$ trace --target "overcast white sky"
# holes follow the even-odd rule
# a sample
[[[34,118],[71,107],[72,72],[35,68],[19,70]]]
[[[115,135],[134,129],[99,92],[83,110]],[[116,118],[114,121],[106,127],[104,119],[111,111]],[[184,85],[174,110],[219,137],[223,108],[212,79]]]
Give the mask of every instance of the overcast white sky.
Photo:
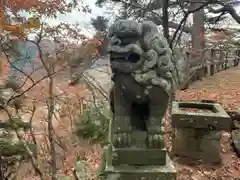
[[[110,20],[110,21],[114,19],[114,13],[117,13],[118,8],[116,6],[113,10],[112,7],[107,4],[101,8],[97,7],[95,4],[96,0],[86,0],[88,1],[84,1],[84,5],[88,5],[91,9],[91,13],[88,13],[86,14],[82,12],[75,10],[70,14],[65,15],[59,14],[57,19],[54,19],[48,20],[48,23],[53,24],[57,24],[61,22],[70,23],[74,23],[72,24],[78,23],[82,26],[84,33],[85,34],[89,36],[93,36],[91,35],[95,32],[94,31],[90,23],[91,19],[91,18],[95,18],[95,17],[104,15],[108,17]],[[113,14],[108,14],[111,13]]]
[[[114,11],[111,6],[107,5],[106,5],[102,8],[97,7],[95,4],[95,1],[97,0],[86,0],[88,1],[84,1],[84,5],[88,5],[91,9],[92,10],[91,13],[87,13],[79,12],[78,10],[74,10],[71,14],[62,15],[64,14],[58,14],[56,19],[47,19],[46,21],[51,25],[56,25],[60,23],[60,22],[69,23],[75,24],[78,23],[82,26],[82,30],[84,33],[86,35],[90,37],[94,34],[94,30],[90,24],[91,18],[94,18],[98,16],[105,15],[111,20],[113,20],[114,19],[113,12],[117,13],[117,9],[115,6]],[[26,16],[26,18],[31,17],[32,15],[28,13],[24,12],[23,11],[22,15]],[[32,37],[32,35],[29,36]],[[113,14],[108,14],[111,13]]]
[[[71,23],[76,24],[74,23],[78,23],[83,26],[83,27],[86,32],[91,34],[92,32],[92,28],[90,24],[91,18],[98,17],[96,16],[103,15],[106,10],[105,8],[100,8],[96,6],[95,5],[95,0],[88,0],[85,4],[89,5],[89,6],[92,10],[92,12],[87,14],[80,12],[76,10],[75,10],[70,14],[65,15],[59,14],[57,19],[51,20],[49,20],[49,23],[57,24],[60,22]]]
[[[107,14],[107,12],[113,12],[117,13],[118,9],[118,7],[114,7],[114,10],[109,8],[112,6],[106,5],[102,8],[95,6],[95,1],[97,0],[88,0],[84,2],[85,5],[89,5],[89,6],[92,10],[92,12],[87,14],[85,14],[76,10],[75,10],[70,14],[65,15],[59,14],[57,18],[58,19],[49,19],[48,22],[50,24],[59,24],[60,22],[73,23],[79,23],[82,27],[84,34],[88,35],[86,36],[90,36],[95,32],[90,24],[90,19],[100,15],[105,15],[109,18],[113,20],[114,18],[115,17],[111,14]],[[240,28],[240,25],[236,23],[234,22],[236,21],[231,21],[231,27],[233,24],[234,28],[236,26]],[[240,14],[240,6],[235,8]]]
[[[108,10],[111,7],[106,5],[102,8],[100,8],[94,5],[96,0],[89,0],[85,2],[92,10],[92,13],[90,14],[85,14],[77,11],[73,11],[71,14],[67,15],[59,15],[58,20],[50,20],[49,22],[55,23],[58,22],[66,22],[75,23],[77,22],[84,26],[83,27],[87,34],[92,34],[93,32],[91,28],[90,22],[91,18],[95,17],[99,15],[104,15],[104,14],[109,18],[114,18],[114,17],[110,15],[106,15],[107,9],[108,11],[109,12],[112,10]],[[229,22],[231,25],[232,26],[236,27],[235,26],[240,28],[240,25],[233,20],[234,21]],[[237,12],[240,13],[240,6],[239,6],[237,7],[236,8]],[[116,7],[115,6],[114,12],[117,13],[118,8]],[[233,23],[235,24],[232,24]]]

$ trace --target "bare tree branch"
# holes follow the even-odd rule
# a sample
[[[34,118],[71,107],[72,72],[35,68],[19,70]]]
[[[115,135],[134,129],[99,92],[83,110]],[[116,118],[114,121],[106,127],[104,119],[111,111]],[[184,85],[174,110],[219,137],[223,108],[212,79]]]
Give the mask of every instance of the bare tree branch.
[[[179,4],[182,9],[184,13],[184,17],[183,18],[180,22],[180,23],[178,27],[174,33],[172,39],[170,40],[170,44],[169,42],[171,49],[173,46],[173,41],[175,40],[178,33],[182,28],[182,31],[184,31],[184,27],[186,23],[187,19],[191,13],[192,13],[196,12],[205,7],[209,5],[209,3],[213,2],[211,0],[210,2],[208,1],[202,4],[198,7],[193,9],[189,9],[188,11],[185,11],[183,6],[180,4]]]
[[[225,13],[223,14],[227,13],[230,14],[235,21],[240,24],[240,17],[235,9],[232,5],[228,4],[226,5],[220,2],[218,4],[222,6],[224,6],[218,9],[214,9],[210,7],[208,7],[209,11],[209,12],[217,14],[220,13]]]

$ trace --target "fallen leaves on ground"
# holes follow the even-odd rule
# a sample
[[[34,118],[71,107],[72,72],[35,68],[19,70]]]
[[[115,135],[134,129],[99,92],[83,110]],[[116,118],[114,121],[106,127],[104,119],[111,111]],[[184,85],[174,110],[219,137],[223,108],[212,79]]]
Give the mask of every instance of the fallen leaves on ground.
[[[205,99],[214,100],[221,104],[224,109],[229,110],[233,110],[240,111],[240,68],[236,67],[219,73],[214,75],[215,76],[205,78],[203,81],[199,81],[192,84],[188,90],[182,91],[177,92],[176,99],[180,100],[193,101],[199,101]],[[178,172],[177,180],[235,180],[240,177],[240,158],[236,157],[236,155],[231,145],[231,134],[227,132],[222,132],[221,137],[221,151],[222,165],[213,165],[201,164],[187,165],[176,163],[176,167]],[[177,160],[177,158],[175,157],[172,159]],[[169,142],[165,145],[169,146]],[[169,126],[166,127],[169,128]]]
[[[221,104],[226,110],[239,110],[238,106],[240,103],[240,68],[233,68],[231,69],[208,78],[205,78],[204,81],[199,81],[195,83],[186,91],[179,91],[176,97],[179,99],[189,101],[199,101],[203,99],[208,99],[215,100]],[[196,164],[196,163],[189,165],[179,163],[179,162],[177,157],[173,157],[176,167],[178,171],[177,180],[236,180],[236,177],[240,177],[240,159],[237,158],[231,146],[231,135],[227,132],[222,132],[221,146],[222,150],[221,153],[222,161],[222,165]],[[82,142],[74,146],[74,142],[70,141],[69,133],[70,121],[66,116],[60,121],[65,123],[58,124],[56,130],[63,138],[68,149],[65,153],[64,168],[62,171],[68,173],[73,167],[76,161],[76,155],[82,155],[88,163],[94,174],[99,165],[101,148],[97,146],[93,146],[85,142]],[[166,146],[171,152],[171,144],[169,140],[171,131],[169,122],[166,120]],[[75,89],[70,89],[67,90],[73,95],[79,93],[79,88]],[[60,84],[60,89],[64,91],[67,86]],[[69,101],[73,105],[72,101],[77,98],[70,98]],[[187,161],[191,162],[188,158]]]
[[[56,145],[57,162],[57,166],[58,172],[68,176],[72,177],[72,171],[76,162],[77,155],[84,157],[87,152],[95,152],[94,148],[86,141],[82,141],[80,144],[76,142],[72,135],[73,131],[73,121],[77,113],[79,113],[80,107],[83,99],[90,93],[79,85],[72,87],[68,85],[66,78],[64,79],[55,79],[54,87],[55,103],[55,114],[52,120],[53,127],[55,132],[62,143],[60,143],[61,147]],[[49,91],[49,81],[45,79],[35,86],[28,91],[26,95],[26,99],[24,105],[24,111],[20,113],[22,117],[28,120],[30,119],[32,111],[31,110],[34,102],[36,109],[33,118],[33,124],[34,134],[38,143],[39,153],[39,162],[41,169],[48,170],[49,163],[48,148],[48,144],[47,117],[48,109],[47,111],[46,101],[49,96],[48,89]],[[39,178],[34,175],[32,167],[29,163],[23,163],[18,173],[18,179],[29,179],[34,180]],[[32,85],[32,82],[27,82],[24,87],[25,90]],[[25,137],[27,139],[31,139],[31,134],[26,134]]]

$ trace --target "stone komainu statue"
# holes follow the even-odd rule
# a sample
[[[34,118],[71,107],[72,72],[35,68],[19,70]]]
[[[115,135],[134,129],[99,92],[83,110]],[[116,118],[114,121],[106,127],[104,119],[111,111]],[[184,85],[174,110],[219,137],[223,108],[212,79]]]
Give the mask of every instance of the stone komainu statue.
[[[169,99],[172,93],[173,85],[173,78],[172,74],[173,64],[171,60],[172,56],[172,52],[166,40],[161,33],[160,34],[157,27],[152,21],[145,21],[140,23],[130,20],[118,20],[109,28],[109,34],[110,42],[109,46],[110,62],[113,75],[112,78],[114,84],[110,92],[110,101],[112,110],[114,115],[114,119],[112,124],[113,134],[113,145],[116,147],[126,147],[131,146],[131,133],[134,128],[140,128],[147,132],[146,141],[146,145],[150,148],[163,148],[163,118],[167,109]],[[137,113],[133,111],[137,109]]]

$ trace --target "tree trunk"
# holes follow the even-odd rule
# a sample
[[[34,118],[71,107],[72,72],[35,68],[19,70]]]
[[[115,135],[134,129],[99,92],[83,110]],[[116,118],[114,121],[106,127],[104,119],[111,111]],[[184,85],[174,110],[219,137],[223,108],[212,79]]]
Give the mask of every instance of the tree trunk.
[[[203,8],[193,13],[193,23],[191,35],[192,35],[192,48],[190,57],[191,65],[192,66],[196,66],[202,64],[203,57],[202,54],[205,47],[204,32],[204,8]],[[198,8],[201,4],[200,2],[199,4],[199,0],[191,0],[191,8],[194,9]]]
[[[204,8],[203,8],[198,11],[194,13],[193,14],[193,18],[192,35],[192,48],[198,50],[205,48],[204,33]],[[199,2],[199,0],[198,0],[191,0],[192,4],[191,8],[197,8],[202,4],[197,2]]]
[[[169,28],[168,21],[169,17],[168,16],[168,12],[169,0],[163,0],[162,12],[163,16],[163,28],[164,36],[167,40],[169,43]]]

